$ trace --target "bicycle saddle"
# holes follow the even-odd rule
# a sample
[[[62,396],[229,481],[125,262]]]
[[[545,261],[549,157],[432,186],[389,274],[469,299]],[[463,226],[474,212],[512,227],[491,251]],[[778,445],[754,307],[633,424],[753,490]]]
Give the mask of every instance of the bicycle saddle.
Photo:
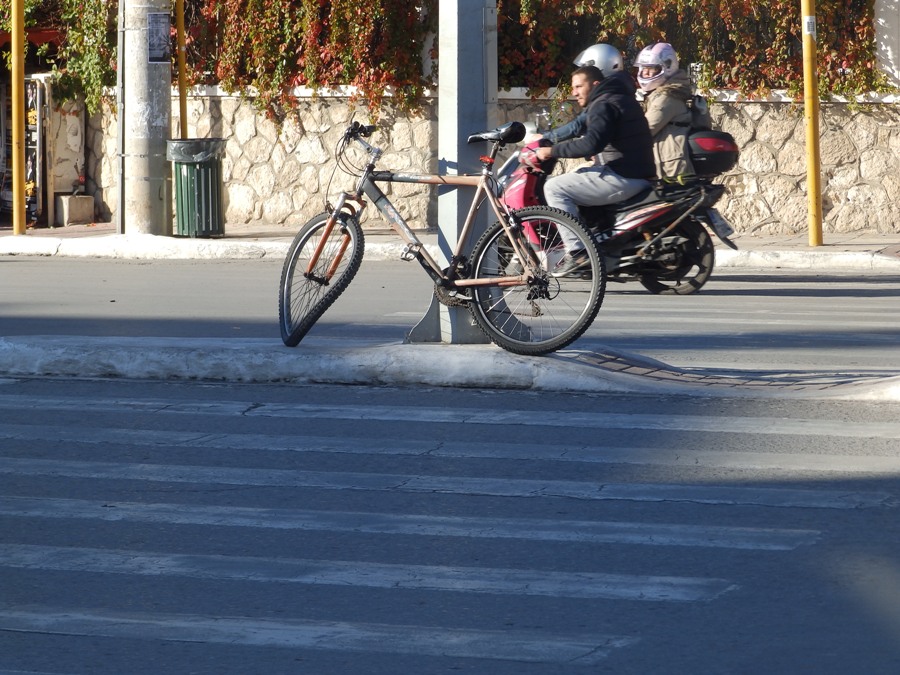
[[[513,121],[496,128],[493,130],[471,135],[468,138],[467,142],[472,143],[480,141],[485,141],[507,143],[517,143],[524,139],[526,132],[525,126],[521,122]]]

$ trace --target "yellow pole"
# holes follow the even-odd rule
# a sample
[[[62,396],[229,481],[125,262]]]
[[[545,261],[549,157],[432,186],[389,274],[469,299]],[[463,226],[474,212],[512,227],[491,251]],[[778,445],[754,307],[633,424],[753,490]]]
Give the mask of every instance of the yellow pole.
[[[11,98],[12,108],[12,182],[13,216],[13,235],[22,235],[26,234],[25,214],[25,124],[24,57],[25,53],[24,0],[13,0],[12,6],[11,37],[11,80],[12,94]]]
[[[179,98],[180,124],[181,138],[186,139],[188,134],[187,119],[186,84],[186,52],[185,35],[184,12],[184,0],[176,0],[176,9],[177,56]]]
[[[809,246],[822,246],[822,207],[820,175],[819,126],[819,103],[816,58],[816,33],[815,0],[801,0],[803,40],[804,106],[806,128],[808,208]]]

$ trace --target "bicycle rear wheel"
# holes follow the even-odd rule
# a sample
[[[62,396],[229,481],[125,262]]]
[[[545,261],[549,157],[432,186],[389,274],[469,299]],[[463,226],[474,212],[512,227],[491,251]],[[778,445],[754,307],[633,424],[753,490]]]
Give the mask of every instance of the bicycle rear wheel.
[[[279,319],[282,338],[285,345],[293,347],[297,345],[315,323],[348,286],[358,270],[364,253],[364,239],[362,230],[357,220],[348,214],[342,214],[328,233],[327,229],[330,213],[322,213],[309,220],[295,236],[284,262],[280,283],[279,302]],[[310,263],[318,249],[320,251],[314,265]]]
[[[563,348],[578,338],[591,325],[602,303],[605,291],[606,275],[602,256],[596,242],[582,224],[564,211],[544,206],[534,206],[515,211],[517,218],[523,227],[520,235],[536,254],[542,266],[530,281],[515,285],[474,288],[473,301],[469,306],[476,322],[491,341],[510,352],[526,355],[541,355]],[[472,255],[473,277],[481,279],[523,275],[525,265],[513,257],[513,248],[501,223],[495,222],[475,244]],[[588,257],[584,269],[570,276],[554,277],[551,272],[565,251],[560,233],[564,229],[572,234],[571,250],[583,249]]]

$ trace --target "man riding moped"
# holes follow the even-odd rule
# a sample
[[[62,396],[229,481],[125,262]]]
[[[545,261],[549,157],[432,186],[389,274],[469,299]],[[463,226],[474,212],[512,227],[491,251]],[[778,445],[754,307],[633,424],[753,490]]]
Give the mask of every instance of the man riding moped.
[[[579,137],[534,149],[534,162],[541,162],[551,158],[590,158],[593,164],[547,180],[544,191],[547,204],[579,217],[578,206],[600,206],[624,201],[647,187],[655,175],[652,139],[644,112],[635,97],[636,91],[633,79],[621,66],[621,55],[611,45],[595,45],[600,57],[591,65],[579,67],[572,75],[573,96],[584,111],[584,128]],[[564,241],[567,252],[551,273],[558,277],[581,273],[589,264],[584,251],[576,249],[577,242]]]

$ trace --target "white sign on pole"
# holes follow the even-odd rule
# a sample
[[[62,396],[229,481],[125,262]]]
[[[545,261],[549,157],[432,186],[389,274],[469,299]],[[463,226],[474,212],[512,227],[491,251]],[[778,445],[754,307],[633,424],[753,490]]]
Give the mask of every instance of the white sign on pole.
[[[147,13],[147,20],[148,46],[148,57],[149,63],[160,63],[171,64],[170,15],[167,13]]]
[[[815,40],[816,36],[816,16],[804,16],[802,22],[804,35],[811,35]]]

